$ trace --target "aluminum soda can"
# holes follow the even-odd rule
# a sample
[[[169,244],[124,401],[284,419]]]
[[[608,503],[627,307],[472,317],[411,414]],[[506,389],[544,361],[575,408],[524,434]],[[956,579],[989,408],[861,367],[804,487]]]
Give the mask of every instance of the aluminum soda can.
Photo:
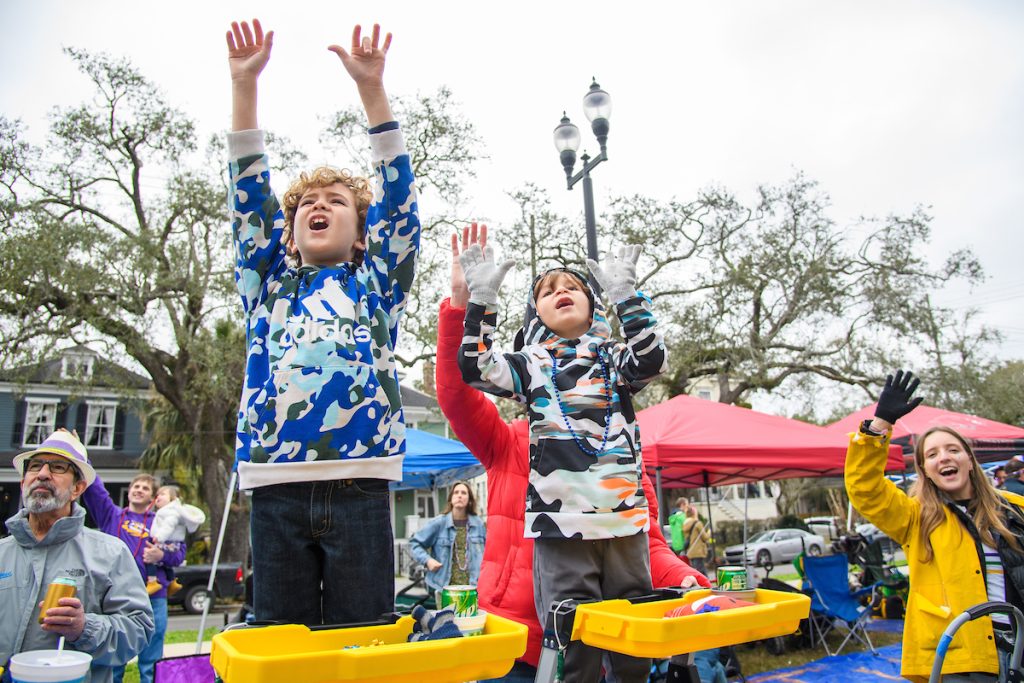
[[[62,598],[75,597],[77,589],[77,585],[74,579],[64,577],[60,577],[53,580],[48,586],[46,594],[39,612],[38,622],[42,625],[48,609],[60,606],[58,601]]]
[[[741,566],[722,566],[717,568],[717,590],[735,591],[740,590],[747,590],[747,577],[745,568]]]
[[[456,617],[471,617],[477,615],[478,605],[477,587],[469,585],[448,585],[441,590],[441,599],[439,607],[443,609],[450,607]]]

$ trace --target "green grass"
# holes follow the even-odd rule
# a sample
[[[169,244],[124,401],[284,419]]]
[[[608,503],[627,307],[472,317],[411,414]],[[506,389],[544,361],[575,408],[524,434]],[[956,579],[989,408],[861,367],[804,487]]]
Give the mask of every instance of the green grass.
[[[140,683],[140,674],[136,663],[127,664],[124,674],[122,683]]]
[[[762,642],[737,645],[735,649],[744,676],[785,668],[799,666],[826,657],[827,654],[821,646],[814,648],[794,648],[787,642],[786,650],[780,655],[770,655]],[[878,648],[902,642],[902,635],[888,632],[870,632],[871,642]],[[826,638],[833,649],[839,645],[845,633],[837,630],[829,634]],[[842,654],[867,651],[867,647],[855,642],[845,645]]]
[[[195,643],[197,639],[198,630],[180,630],[176,631],[167,631],[165,637],[165,644],[184,643]],[[204,632],[204,641],[212,639],[212,637],[221,631],[221,627],[215,626],[211,627],[207,627]]]

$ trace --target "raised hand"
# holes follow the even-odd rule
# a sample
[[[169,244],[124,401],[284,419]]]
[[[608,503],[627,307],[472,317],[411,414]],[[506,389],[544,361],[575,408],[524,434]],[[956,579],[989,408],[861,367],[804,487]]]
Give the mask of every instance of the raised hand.
[[[479,244],[473,244],[459,256],[460,262],[470,294],[470,302],[488,306],[497,305],[497,293],[501,283],[508,271],[515,263],[511,260],[507,260],[499,265],[495,263],[493,249],[490,245],[483,247]]]
[[[380,46],[380,27],[377,23],[373,25],[372,36],[361,36],[361,25],[356,25],[353,31],[351,48],[348,52],[339,45],[332,45],[327,48],[338,55],[347,71],[358,87],[369,86],[382,86],[386,55],[392,39],[392,33],[386,33],[383,44]]]
[[[921,381],[914,377],[913,372],[898,370],[894,378],[891,374],[887,376],[886,383],[880,394],[874,415],[891,425],[909,413],[921,403],[922,397],[912,398]]]
[[[460,254],[460,244],[459,235],[456,233],[451,236],[452,257],[451,278],[451,293],[450,302],[453,307],[464,309],[469,302],[470,294],[459,258]],[[474,244],[479,244],[481,248],[486,247],[487,233],[487,226],[483,224],[479,225],[475,222],[468,226],[463,228],[461,239],[461,252],[465,251]]]
[[[252,29],[246,21],[232,22],[231,29],[226,35],[229,65],[232,80],[249,79],[255,80],[269,61],[273,42],[273,30],[264,35],[262,27],[258,19],[253,19]]]
[[[602,265],[591,259],[587,259],[587,265],[599,285],[607,295],[610,302],[614,304],[636,295],[636,265],[641,249],[640,245],[628,245],[619,248],[616,252],[608,253]]]

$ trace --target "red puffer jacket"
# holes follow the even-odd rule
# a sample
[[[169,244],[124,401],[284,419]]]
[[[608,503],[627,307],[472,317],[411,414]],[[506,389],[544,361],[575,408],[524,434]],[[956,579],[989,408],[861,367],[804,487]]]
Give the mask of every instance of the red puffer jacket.
[[[525,502],[529,471],[528,426],[524,419],[509,424],[503,421],[489,397],[463,383],[457,363],[457,352],[462,339],[464,310],[454,308],[446,298],[440,307],[436,368],[436,387],[439,404],[457,436],[486,468],[488,481],[487,502],[487,536],[478,589],[480,608],[488,612],[519,622],[529,627],[528,646],[522,660],[536,666],[540,651],[542,630],[535,613],[532,569],[533,541],[523,537]],[[651,523],[649,536],[652,576],[654,587],[680,585],[685,577],[692,576],[704,587],[710,586],[707,578],[680,560],[666,543],[659,526]],[[653,520],[658,518],[657,500],[653,486],[645,473],[642,481]]]

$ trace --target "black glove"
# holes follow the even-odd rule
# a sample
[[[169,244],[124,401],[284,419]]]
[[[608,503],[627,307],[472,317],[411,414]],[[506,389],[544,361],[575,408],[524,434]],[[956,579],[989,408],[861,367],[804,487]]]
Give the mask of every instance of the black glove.
[[[891,424],[895,424],[897,420],[905,416],[921,403],[923,397],[911,398],[920,382],[909,370],[904,374],[903,370],[898,370],[894,379],[892,375],[887,376],[886,383],[879,396],[875,412],[875,416]]]

